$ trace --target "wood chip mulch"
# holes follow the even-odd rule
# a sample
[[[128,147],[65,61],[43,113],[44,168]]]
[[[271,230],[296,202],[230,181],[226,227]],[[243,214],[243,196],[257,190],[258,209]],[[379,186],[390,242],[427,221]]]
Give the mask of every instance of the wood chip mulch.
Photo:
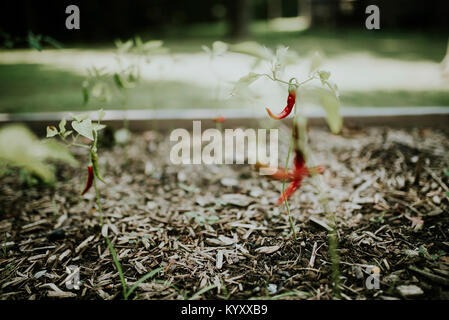
[[[101,229],[93,191],[80,197],[86,173],[83,168],[74,169],[57,165],[58,182],[55,186],[25,185],[17,170],[1,178],[0,191],[0,299],[122,299],[122,290],[119,276],[103,236],[108,234],[118,254],[128,287],[149,271],[162,267],[162,271],[140,285],[129,298],[138,299],[331,299],[333,295],[328,239],[329,224],[320,205],[317,191],[311,179],[307,179],[290,200],[290,207],[297,230],[297,241],[293,240],[285,207],[275,205],[282,186],[281,182],[261,175],[250,165],[193,165],[175,166],[168,161],[171,145],[167,134],[150,131],[133,136],[131,145],[100,149],[100,167],[107,184],[100,184],[105,223]],[[449,299],[449,211],[448,193],[449,179],[443,172],[449,167],[449,140],[447,134],[429,129],[400,130],[375,128],[347,129],[338,137],[323,129],[312,129],[310,134],[315,163],[327,166],[324,174],[331,210],[336,213],[340,258],[340,290],[342,299]],[[80,289],[66,287],[69,266],[80,268]],[[378,266],[380,289],[370,289],[366,287],[369,266]],[[288,140],[280,148],[280,159],[285,159]],[[80,160],[87,156],[75,149]],[[287,128],[280,135],[290,136]],[[203,293],[197,294],[201,289],[210,287]]]

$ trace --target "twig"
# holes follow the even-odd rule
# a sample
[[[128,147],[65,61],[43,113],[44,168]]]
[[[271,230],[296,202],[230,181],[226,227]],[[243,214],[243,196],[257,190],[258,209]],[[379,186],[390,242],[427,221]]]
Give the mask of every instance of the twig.
[[[312,253],[308,266],[309,268],[313,268],[314,266],[316,256],[317,248],[317,242],[314,242],[313,249],[312,248]]]
[[[444,285],[449,285],[449,279],[436,275],[435,275],[431,273],[417,268],[413,266],[409,266],[408,269],[412,271],[416,272],[437,283]]]
[[[388,196],[389,199],[390,197],[390,199],[395,201],[404,206],[405,206],[415,213],[419,216],[423,215],[416,209],[404,201],[401,200],[394,197]]]
[[[426,167],[425,166],[425,171],[429,173],[436,182],[447,192],[449,192],[449,187],[437,176],[435,174],[432,170]]]

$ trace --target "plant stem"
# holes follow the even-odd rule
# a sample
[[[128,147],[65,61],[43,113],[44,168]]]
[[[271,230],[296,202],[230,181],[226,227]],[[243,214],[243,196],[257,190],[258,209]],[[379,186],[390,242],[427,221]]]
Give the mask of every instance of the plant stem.
[[[331,229],[328,233],[329,249],[329,253],[331,261],[332,278],[334,283],[333,285],[334,299],[340,299],[340,281],[339,264],[338,243],[337,230],[335,212],[331,212],[329,205],[327,194],[324,190],[323,185],[324,183],[321,177],[316,174],[314,176],[318,181],[317,186],[319,193],[320,202],[324,210],[326,218],[329,220]]]
[[[293,233],[295,241],[297,240],[296,230],[295,229],[293,220],[289,206],[287,198],[285,196],[284,203],[284,204],[286,208],[289,219],[291,229]],[[292,129],[292,134],[290,140],[289,148],[286,160],[285,168],[285,172],[287,172],[288,168],[289,160],[293,147],[295,143],[294,138],[294,132]],[[295,104],[294,109],[293,128],[296,121],[297,109],[297,104]],[[282,195],[285,195],[286,180],[285,179],[283,180]]]
[[[279,82],[285,84],[289,85],[290,83],[286,81],[279,79],[268,74],[264,74],[266,73],[260,75],[265,76],[269,78],[270,80]],[[310,77],[305,80],[301,81],[303,82],[298,82],[295,77],[295,79],[297,83],[295,84],[297,88],[302,85],[303,85],[312,80],[316,78],[315,76],[310,76]]]
[[[101,199],[98,187],[97,186],[97,178],[94,173],[93,181],[93,185],[95,190],[97,207],[98,207],[98,211],[100,214],[100,225],[102,228],[103,224],[103,213],[101,203]],[[94,133],[94,142],[93,142],[90,154],[90,161],[91,165],[93,163],[92,154],[97,152],[97,144],[98,136],[95,130]]]
[[[285,197],[285,193],[286,181],[284,178],[283,182],[282,193],[284,197],[284,204],[286,208],[289,219],[291,230],[293,234],[295,241],[297,240],[296,232],[293,221],[288,203],[287,197]],[[291,136],[287,157],[286,160],[285,169],[286,173],[288,169],[289,160],[293,146],[294,142],[293,139],[293,135]]]
[[[99,190],[97,186],[96,180],[97,180],[95,176],[93,179],[93,185],[95,190],[96,196],[96,202],[98,209],[98,211],[100,215],[100,225],[102,228],[103,224],[103,213],[101,204],[101,200]]]
[[[68,145],[69,146],[74,146],[90,149],[90,147],[89,146],[73,142],[76,141],[76,137],[72,142],[67,141],[67,139],[61,134],[59,134],[60,137],[62,141]]]

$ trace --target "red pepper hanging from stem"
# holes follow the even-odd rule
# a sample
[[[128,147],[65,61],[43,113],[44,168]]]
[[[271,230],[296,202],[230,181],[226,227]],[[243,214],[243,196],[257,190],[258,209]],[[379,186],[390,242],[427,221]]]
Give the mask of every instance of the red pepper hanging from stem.
[[[274,119],[282,119],[288,116],[291,112],[295,104],[296,98],[296,89],[297,89],[296,85],[291,82],[294,78],[290,80],[289,85],[288,92],[289,92],[287,100],[287,105],[282,112],[277,115],[273,114],[270,109],[267,106],[266,109],[270,117]]]
[[[94,176],[93,167],[94,166],[90,165],[88,167],[88,177],[85,188],[84,189],[81,195],[84,195],[91,187],[93,183]]]

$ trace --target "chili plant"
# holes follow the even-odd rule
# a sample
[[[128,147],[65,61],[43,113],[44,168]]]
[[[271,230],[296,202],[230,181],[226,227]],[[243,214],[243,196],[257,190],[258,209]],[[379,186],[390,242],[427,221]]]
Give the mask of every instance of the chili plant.
[[[271,168],[272,176],[283,181],[282,192],[277,204],[284,204],[286,209],[294,239],[297,240],[294,224],[289,205],[288,200],[299,187],[306,176],[312,176],[315,180],[319,195],[319,199],[324,211],[331,223],[331,230],[329,234],[329,251],[331,259],[335,295],[339,297],[339,280],[337,242],[335,220],[335,214],[329,209],[328,198],[324,188],[324,183],[320,175],[324,170],[324,166],[317,166],[305,165],[311,162],[311,151],[308,141],[308,134],[307,119],[305,115],[303,106],[299,104],[298,97],[304,96],[310,93],[318,97],[321,105],[326,113],[326,119],[330,129],[335,134],[339,133],[342,127],[342,119],[339,113],[339,98],[337,86],[330,79],[330,72],[318,69],[320,64],[319,57],[315,55],[312,61],[309,73],[303,80],[293,76],[287,81],[283,76],[286,66],[295,62],[298,56],[293,52],[289,51],[287,47],[280,47],[274,52],[253,42],[249,42],[240,44],[228,46],[228,50],[256,57],[256,65],[263,61],[268,62],[269,71],[261,73],[251,72],[238,80],[233,91],[237,93],[248,89],[251,84],[260,79],[264,78],[287,87],[287,105],[276,115],[267,107],[268,114],[271,118],[279,120],[293,114],[293,123],[288,152],[284,168]],[[293,169],[289,170],[288,166],[292,151],[294,150]],[[286,180],[290,180],[290,184],[286,187]],[[260,167],[268,167],[259,163]]]
[[[94,187],[97,205],[100,216],[100,226],[103,226],[103,214],[100,195],[97,185],[97,179],[105,183],[99,171],[98,160],[98,150],[97,146],[98,142],[99,131],[106,127],[101,122],[105,115],[105,113],[102,109],[98,111],[98,121],[94,124],[89,117],[89,113],[78,115],[74,115],[71,124],[73,130],[66,130],[67,121],[65,118],[60,121],[58,127],[50,126],[47,127],[47,138],[58,137],[69,146],[74,146],[89,149],[89,159],[87,167],[87,179],[86,184],[81,194],[83,195],[90,190],[92,186]],[[123,296],[126,301],[139,285],[162,270],[164,268],[158,268],[146,274],[138,280],[128,289],[120,263],[114,247],[107,235],[103,235],[107,244],[113,260],[119,274],[123,290]],[[89,143],[82,143],[78,140],[81,136],[88,139]]]
[[[116,63],[111,67],[101,67],[103,68],[93,67],[87,70],[87,76],[82,85],[82,91],[84,104],[88,103],[91,97],[95,98],[101,102],[110,102],[114,96],[118,97],[124,112],[129,104],[129,91],[134,88],[141,82],[142,76],[142,66],[151,62],[151,57],[157,54],[163,54],[168,52],[168,49],[163,46],[163,42],[159,40],[153,40],[144,42],[137,36],[125,42],[119,40],[115,41],[116,50],[114,58]],[[129,141],[130,137],[128,129],[128,121],[125,115],[122,129],[118,130],[115,135],[116,142],[123,144]]]
[[[49,36],[40,34],[34,34],[30,29],[26,37],[21,37],[13,36],[5,32],[0,29],[0,47],[4,47],[8,49],[11,49],[19,45],[19,46],[25,43],[28,44],[29,48],[34,49],[38,51],[42,51],[43,49],[44,45],[49,45],[57,49],[61,49],[63,47],[62,43]]]
[[[78,115],[73,115],[73,119],[71,122],[72,131],[66,129],[67,120],[64,118],[60,121],[58,127],[52,126],[47,126],[47,138],[58,137],[69,146],[74,146],[87,149],[89,150],[89,159],[87,167],[87,175],[88,173],[86,184],[81,194],[83,195],[90,190],[93,184],[96,195],[96,201],[100,218],[100,224],[103,225],[103,214],[101,204],[100,194],[97,185],[97,179],[105,183],[99,171],[98,162],[98,149],[97,147],[99,131],[105,128],[105,125],[101,124],[101,120],[105,117],[105,113],[102,109],[98,111],[98,121],[93,123],[89,117],[89,113]],[[88,142],[84,143],[79,141],[81,136],[82,137],[86,138]]]

